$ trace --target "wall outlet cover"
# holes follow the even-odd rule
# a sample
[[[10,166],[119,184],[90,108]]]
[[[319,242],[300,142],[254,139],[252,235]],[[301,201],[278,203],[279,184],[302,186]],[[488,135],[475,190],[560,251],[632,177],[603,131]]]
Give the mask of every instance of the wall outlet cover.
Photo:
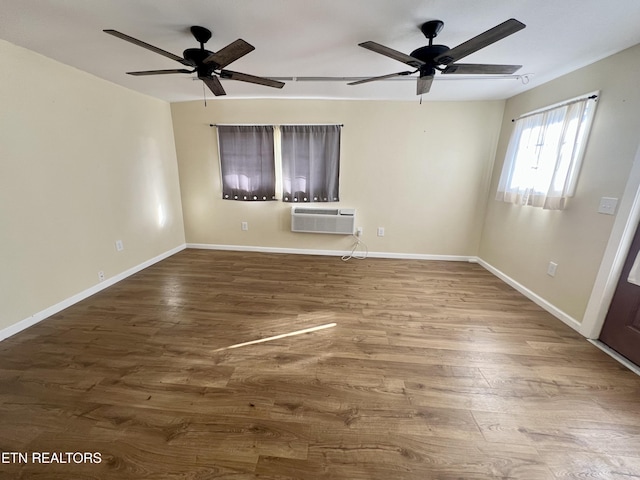
[[[614,215],[615,214],[618,201],[618,198],[608,197],[602,197],[599,204],[598,213],[610,215]]]

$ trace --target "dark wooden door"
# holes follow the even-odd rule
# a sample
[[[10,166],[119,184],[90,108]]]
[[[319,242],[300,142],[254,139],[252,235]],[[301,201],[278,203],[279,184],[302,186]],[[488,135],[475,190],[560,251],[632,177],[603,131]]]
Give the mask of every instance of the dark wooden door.
[[[607,345],[636,364],[640,366],[640,286],[628,282],[629,273],[640,250],[640,225],[636,232],[619,280],[600,335],[600,340]]]

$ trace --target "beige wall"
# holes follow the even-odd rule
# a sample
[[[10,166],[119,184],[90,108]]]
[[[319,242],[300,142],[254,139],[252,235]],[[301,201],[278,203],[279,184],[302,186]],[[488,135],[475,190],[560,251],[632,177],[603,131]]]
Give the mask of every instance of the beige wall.
[[[178,158],[187,243],[346,251],[350,249],[354,239],[345,236],[290,233],[290,204],[279,202],[250,203],[222,200],[215,128],[208,124],[280,124],[343,123],[341,157],[340,202],[326,205],[357,208],[356,225],[364,228],[363,240],[372,252],[473,256],[477,254],[488,184],[505,102],[424,102],[421,106],[417,99],[412,102],[282,100],[242,100],[214,99],[206,108],[202,102],[177,103],[171,105]],[[377,226],[385,227],[385,237],[376,237]],[[241,231],[241,221],[248,221],[249,231]]]
[[[600,198],[604,196],[620,198],[623,192],[640,139],[640,90],[637,85],[640,74],[640,46],[636,46],[508,100],[506,106],[491,186],[479,256],[484,260],[578,321],[582,320],[585,310],[615,217],[597,213]],[[595,90],[601,91],[576,194],[565,211],[547,211],[497,202],[494,198],[512,125],[510,119],[529,111],[589,92]],[[549,261],[558,263],[557,275],[553,278],[545,274]]]
[[[0,189],[0,330],[98,284],[97,272],[102,269],[108,279],[184,243],[184,237],[170,109],[167,103],[129,91],[6,42],[0,41]],[[124,242],[125,250],[117,253],[113,244],[118,238]]]

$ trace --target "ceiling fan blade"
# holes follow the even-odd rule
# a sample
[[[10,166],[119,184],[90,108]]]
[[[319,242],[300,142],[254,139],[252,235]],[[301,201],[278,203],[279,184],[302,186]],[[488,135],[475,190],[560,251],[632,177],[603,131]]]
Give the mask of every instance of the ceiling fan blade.
[[[400,72],[379,76],[364,79],[351,82],[346,85],[357,85],[374,81],[387,79],[388,78],[392,78],[397,76],[401,76],[410,75],[416,72],[408,71],[403,71],[405,72]]]
[[[206,76],[197,77],[204,82],[215,96],[227,95],[218,78],[215,76],[206,77]]]
[[[238,72],[226,70],[221,70],[220,75],[221,78],[241,81],[256,84],[267,86],[275,88],[282,88],[286,83],[279,81]]]
[[[235,61],[254,50],[256,48],[242,39],[238,39],[215,53],[214,53],[203,60],[204,64],[214,63],[218,68],[222,68]]]
[[[444,74],[490,74],[494,75],[505,74],[512,74],[522,67],[521,65],[507,65],[485,64],[458,64],[454,63],[446,67],[442,72]]]
[[[449,50],[435,58],[435,61],[440,64],[449,64],[492,44],[526,27],[525,25],[517,20],[512,18]]]
[[[419,68],[426,63],[411,56],[377,43],[372,41],[368,41],[358,44],[362,47],[409,65],[415,68]]]
[[[427,76],[419,77],[417,81],[417,95],[421,95],[429,92],[433,81],[434,77],[433,75],[431,75]]]
[[[181,63],[188,66],[195,66],[188,61],[183,58],[154,46],[130,36],[117,31],[112,29],[105,29],[104,32],[149,50]]]
[[[170,69],[168,70],[154,70],[144,71],[126,72],[127,74],[136,76],[159,75],[166,74],[185,73],[189,74],[194,72],[196,70],[178,69]]]

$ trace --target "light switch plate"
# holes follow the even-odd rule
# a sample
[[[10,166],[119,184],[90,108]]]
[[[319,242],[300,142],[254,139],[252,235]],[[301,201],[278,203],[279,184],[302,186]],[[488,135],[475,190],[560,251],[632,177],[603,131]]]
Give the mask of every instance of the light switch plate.
[[[606,197],[602,197],[599,204],[598,213],[610,215],[614,215],[615,213],[618,201],[618,198]]]

